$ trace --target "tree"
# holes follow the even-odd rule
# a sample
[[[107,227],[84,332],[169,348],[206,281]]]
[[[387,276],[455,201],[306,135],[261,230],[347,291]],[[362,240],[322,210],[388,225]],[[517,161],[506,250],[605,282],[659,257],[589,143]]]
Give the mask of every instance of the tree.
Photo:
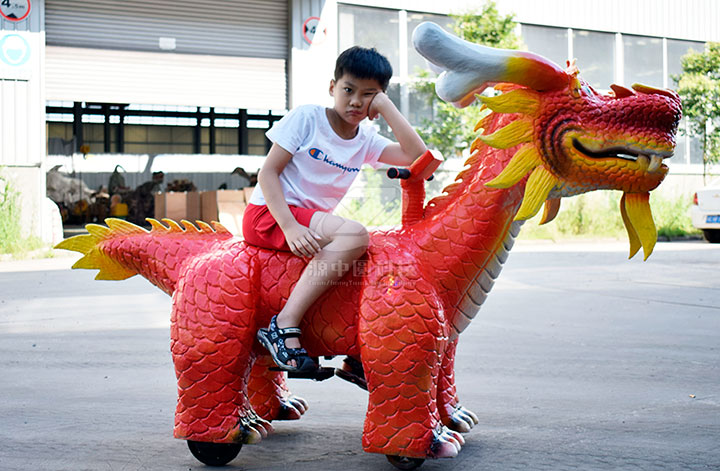
[[[438,99],[434,89],[435,80],[426,70],[419,74],[419,80],[414,86],[415,91],[427,101],[433,111],[433,119],[424,119],[417,131],[429,147],[438,149],[446,156],[450,157],[458,153],[474,139],[475,135],[473,131],[474,126],[486,113],[475,103],[463,109],[457,109],[451,104]],[[455,22],[453,27],[455,34],[468,41],[488,46],[509,49],[520,48],[521,42],[515,31],[517,24],[514,20],[514,13],[504,16],[499,13],[494,0],[488,0],[480,9],[451,16]]]
[[[678,76],[673,77],[678,86],[677,90],[682,100],[684,114],[689,120],[689,127],[687,131],[690,135],[702,137],[703,147],[703,180],[707,177],[708,164],[720,162],[720,43],[706,43],[705,52],[696,52],[692,50],[681,59],[683,73]]]

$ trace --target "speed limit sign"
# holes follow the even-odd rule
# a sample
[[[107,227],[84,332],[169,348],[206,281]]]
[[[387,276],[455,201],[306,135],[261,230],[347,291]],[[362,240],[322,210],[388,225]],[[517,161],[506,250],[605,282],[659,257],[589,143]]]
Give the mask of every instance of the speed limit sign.
[[[27,18],[30,12],[30,0],[0,0],[0,13],[5,20],[12,21],[21,21]]]
[[[313,16],[306,19],[303,24],[302,32],[304,40],[309,44],[320,44],[326,39],[327,31],[324,25],[320,21],[320,17]]]

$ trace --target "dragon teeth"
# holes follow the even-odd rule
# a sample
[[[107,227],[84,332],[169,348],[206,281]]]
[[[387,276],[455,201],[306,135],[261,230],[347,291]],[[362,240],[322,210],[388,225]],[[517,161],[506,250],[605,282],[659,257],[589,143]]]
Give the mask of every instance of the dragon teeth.
[[[662,157],[658,155],[652,155],[651,158],[650,162],[648,166],[648,172],[652,173],[659,169],[662,163]]]
[[[642,166],[646,166],[647,172],[652,173],[658,170],[662,163],[663,158],[659,155],[655,155],[639,154],[637,158],[637,162]]]

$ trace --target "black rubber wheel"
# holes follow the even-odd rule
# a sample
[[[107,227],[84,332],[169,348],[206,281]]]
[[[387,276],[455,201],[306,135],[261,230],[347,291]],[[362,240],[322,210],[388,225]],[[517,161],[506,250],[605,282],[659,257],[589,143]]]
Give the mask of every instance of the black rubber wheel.
[[[242,447],[242,443],[222,443],[200,442],[188,440],[187,443],[192,455],[201,462],[209,466],[224,466],[234,459],[239,453]]]
[[[703,233],[706,240],[711,243],[720,243],[720,230],[716,229],[703,229]]]
[[[419,458],[415,458],[405,457],[394,455],[386,455],[387,460],[394,466],[398,469],[403,470],[412,470],[420,467],[424,463],[425,459]]]

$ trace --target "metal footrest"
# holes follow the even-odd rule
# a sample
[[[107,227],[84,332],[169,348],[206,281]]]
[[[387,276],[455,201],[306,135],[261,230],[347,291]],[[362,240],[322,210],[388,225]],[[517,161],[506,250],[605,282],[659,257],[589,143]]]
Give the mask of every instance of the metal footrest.
[[[311,372],[287,372],[287,377],[294,379],[311,379],[317,381],[323,381],[329,379],[335,375],[335,369],[331,367],[321,367],[316,370]],[[279,368],[273,367],[269,370],[276,371],[284,371]]]

